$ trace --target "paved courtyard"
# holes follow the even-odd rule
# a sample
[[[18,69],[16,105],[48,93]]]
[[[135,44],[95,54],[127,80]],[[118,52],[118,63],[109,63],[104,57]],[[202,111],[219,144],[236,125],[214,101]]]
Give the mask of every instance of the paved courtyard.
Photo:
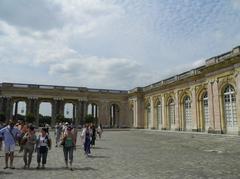
[[[240,178],[240,139],[236,136],[210,135],[201,135],[182,133],[174,133],[156,131],[138,130],[133,130],[129,131],[104,131],[102,140],[96,140],[96,148],[92,150],[92,156],[88,158],[85,157],[79,144],[74,155],[75,159],[74,164],[74,172],[64,168],[64,164],[62,148],[57,148],[53,147],[49,154],[47,165],[45,170],[36,170],[36,153],[33,157],[32,168],[27,170],[22,169],[23,166],[22,153],[16,153],[15,164],[16,170],[8,169],[4,170],[4,155],[2,151],[0,153],[0,179],[9,178],[42,178],[58,178],[56,179],[86,178],[90,179],[95,178],[135,178],[139,179],[144,178],[148,179],[153,178],[225,178]]]

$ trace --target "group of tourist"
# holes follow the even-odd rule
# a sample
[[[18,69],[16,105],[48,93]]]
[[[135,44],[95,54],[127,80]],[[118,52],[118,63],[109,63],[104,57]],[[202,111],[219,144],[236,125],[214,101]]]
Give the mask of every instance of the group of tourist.
[[[5,159],[5,165],[4,169],[8,168],[13,169],[15,168],[13,164],[15,147],[17,143],[20,147],[20,152],[23,151],[24,169],[30,168],[33,152],[37,152],[37,169],[41,168],[44,169],[47,161],[48,150],[51,150],[52,146],[52,141],[47,127],[42,128],[37,136],[36,130],[34,126],[30,124],[20,123],[15,124],[11,119],[7,126],[0,128],[0,151],[2,147],[2,141],[4,141]],[[73,153],[76,149],[77,137],[77,128],[67,123],[62,124],[60,123],[55,126],[55,131],[56,143],[55,147],[59,147],[60,145],[63,147],[63,151],[66,168],[70,168],[72,170],[73,157]],[[81,136],[82,145],[86,156],[89,156],[91,152],[91,147],[94,147],[97,134],[101,139],[102,131],[102,127],[100,124],[97,130],[94,124],[85,124],[82,131]],[[10,166],[9,163],[9,158],[10,160]]]

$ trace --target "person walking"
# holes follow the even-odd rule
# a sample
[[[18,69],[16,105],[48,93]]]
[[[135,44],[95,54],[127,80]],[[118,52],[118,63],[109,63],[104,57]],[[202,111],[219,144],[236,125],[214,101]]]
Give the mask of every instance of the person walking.
[[[21,131],[21,135],[18,139],[18,143],[20,147],[19,152],[22,152],[23,151],[23,147],[21,143],[22,140],[24,135],[28,132],[28,124],[24,121],[20,121],[19,125],[15,127],[19,127],[17,128]]]
[[[83,142],[85,154],[86,156],[90,156],[88,155],[92,152],[90,150],[91,140],[91,130],[89,124],[86,124],[85,127],[84,127],[81,135]]]
[[[41,168],[40,167],[40,163],[42,162],[42,169],[45,169],[45,165],[47,161],[47,158],[48,150],[51,150],[51,140],[47,134],[47,130],[46,128],[42,128],[41,133],[38,137],[37,142],[37,162],[38,164],[37,169]]]
[[[78,130],[76,125],[73,125],[72,134],[74,135],[75,143],[76,144],[77,144],[77,140]]]
[[[2,149],[2,145],[3,137],[1,137],[0,140],[0,152]],[[4,126],[2,122],[0,120],[0,131],[3,127],[4,129]]]
[[[24,162],[25,166],[24,164],[24,169],[29,168],[30,168],[30,166],[32,159],[32,155],[34,151],[34,147],[36,143],[37,138],[35,134],[35,130],[33,126],[29,126],[28,128],[28,132],[24,135],[21,144],[22,142],[24,153],[23,158]]]
[[[62,126],[60,122],[56,127],[56,143],[55,147],[58,147],[61,137],[62,133]]]
[[[100,124],[97,129],[97,133],[99,137],[99,139],[101,139],[102,133],[103,132],[101,124]]]
[[[92,136],[91,145],[93,148],[95,146],[96,134],[96,128],[94,124],[92,124],[91,127]]]
[[[4,169],[7,169],[8,167],[8,161],[10,157],[10,169],[15,169],[15,167],[13,165],[14,156],[14,152],[16,144],[16,142],[17,138],[21,135],[21,131],[17,128],[13,126],[15,125],[14,122],[11,120],[9,120],[9,125],[5,127],[0,130],[0,139],[2,140],[4,137],[5,151],[5,165]]]
[[[76,148],[75,149],[76,145],[75,138],[73,133],[72,132],[72,128],[69,126],[67,129],[67,130],[66,134],[64,134],[62,141],[64,157],[66,166],[67,169],[68,167],[68,160],[70,165],[70,170],[73,170],[72,166],[73,158],[73,152]]]

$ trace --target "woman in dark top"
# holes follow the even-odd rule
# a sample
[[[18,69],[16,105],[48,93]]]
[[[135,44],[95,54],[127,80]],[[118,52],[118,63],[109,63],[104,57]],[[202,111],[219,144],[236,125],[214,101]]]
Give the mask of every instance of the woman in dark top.
[[[96,134],[96,128],[94,124],[93,123],[91,127],[92,133],[92,137],[91,144],[93,148],[95,146]]]

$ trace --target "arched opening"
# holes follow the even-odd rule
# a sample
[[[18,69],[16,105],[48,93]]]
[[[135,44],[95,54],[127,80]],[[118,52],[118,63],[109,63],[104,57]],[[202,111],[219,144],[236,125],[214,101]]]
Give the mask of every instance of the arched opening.
[[[26,104],[26,102],[21,100],[17,100],[19,101],[15,101],[13,105],[13,118],[17,120],[23,120],[21,121],[25,120],[26,116],[27,109]]]
[[[75,106],[73,103],[65,103],[64,108],[64,115],[65,121],[68,121],[69,123],[73,123],[75,124],[76,107]]]
[[[203,126],[204,124],[203,129],[206,131],[208,131],[208,129],[210,126],[209,112],[208,105],[208,93],[206,92],[204,92],[202,98],[202,108],[203,122]]]
[[[110,107],[110,127],[119,127],[119,112],[120,110],[118,105],[116,104],[112,104]]]
[[[176,123],[175,118],[175,104],[173,99],[171,98],[168,102],[168,118],[169,128],[170,130],[174,129]]]
[[[97,104],[93,103],[89,103],[88,106],[87,110],[87,114],[90,115],[97,121],[98,117],[98,111],[99,113]]]
[[[226,125],[227,131],[236,131],[238,126],[237,125],[237,119],[236,102],[236,97],[235,90],[232,85],[227,85],[224,90],[223,94],[224,110],[224,117]]]
[[[162,115],[162,105],[161,101],[158,101],[156,107],[157,122],[157,128],[160,129],[161,129],[163,124],[163,122],[162,118],[163,120]]]
[[[189,96],[185,96],[183,102],[184,108],[183,108],[184,110],[183,111],[184,119],[186,130],[192,130],[192,120],[191,105],[191,101]]]
[[[40,102],[39,107],[39,126],[42,127],[46,125],[46,124],[51,125],[52,113],[52,104],[49,102]]]

